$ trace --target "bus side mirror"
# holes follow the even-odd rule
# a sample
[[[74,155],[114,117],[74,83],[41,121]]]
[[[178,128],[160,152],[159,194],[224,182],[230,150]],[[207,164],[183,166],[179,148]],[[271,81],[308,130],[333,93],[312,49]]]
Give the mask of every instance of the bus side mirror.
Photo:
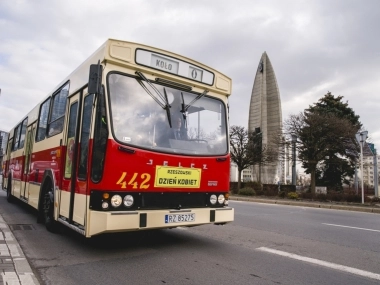
[[[102,67],[99,62],[98,64],[94,64],[90,65],[89,78],[88,86],[88,90],[89,94],[99,94],[100,90],[101,90],[102,80]]]

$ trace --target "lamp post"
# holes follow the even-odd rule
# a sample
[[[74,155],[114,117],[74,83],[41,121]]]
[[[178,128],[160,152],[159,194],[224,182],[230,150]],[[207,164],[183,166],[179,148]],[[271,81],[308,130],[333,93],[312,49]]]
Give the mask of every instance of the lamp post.
[[[358,195],[358,177],[357,168],[357,164],[355,161],[355,167],[354,180],[354,184],[355,194]]]
[[[375,196],[378,197],[379,197],[378,184],[378,174],[377,157],[377,152],[375,148],[374,150],[374,180]]]
[[[292,174],[292,185],[296,185],[296,146],[297,136],[295,135],[291,135],[292,141]]]
[[[259,173],[258,182],[261,183],[261,171],[262,153],[262,134],[261,129],[262,128],[258,127],[256,128],[255,129],[255,137],[257,140],[257,144],[256,148],[259,159]]]
[[[357,133],[356,136],[357,141],[359,142],[361,154],[361,182],[362,200],[362,204],[364,204],[364,187],[363,170],[363,147],[366,140],[367,139],[368,131],[362,131],[364,132]]]

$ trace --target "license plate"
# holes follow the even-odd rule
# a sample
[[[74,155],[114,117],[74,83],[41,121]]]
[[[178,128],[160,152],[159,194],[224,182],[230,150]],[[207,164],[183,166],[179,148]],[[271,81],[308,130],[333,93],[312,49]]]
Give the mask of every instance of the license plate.
[[[176,223],[187,222],[191,222],[195,221],[195,213],[191,213],[189,214],[171,214],[165,215],[165,223]]]

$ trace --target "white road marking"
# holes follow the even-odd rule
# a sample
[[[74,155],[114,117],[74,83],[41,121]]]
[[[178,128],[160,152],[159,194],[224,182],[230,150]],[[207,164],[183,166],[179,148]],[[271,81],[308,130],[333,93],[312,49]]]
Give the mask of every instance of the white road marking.
[[[236,200],[229,200],[229,202],[236,203],[240,203],[251,204],[253,203],[262,205],[273,206],[278,206],[281,204],[266,203],[254,201],[250,201]],[[287,205],[281,205],[284,206],[289,206]]]
[[[176,227],[176,229],[181,230],[189,230],[189,228],[187,227]]]
[[[370,231],[376,232],[380,232],[380,230],[369,229],[356,227],[346,226],[342,225],[330,224],[326,223],[322,223],[322,224],[331,226],[340,227],[347,228],[356,229]]]
[[[258,250],[290,258],[322,266],[332,269],[338,270],[365,277],[377,280],[380,280],[380,274],[378,274],[358,269],[341,265],[324,261],[307,257],[302,256],[286,252],[268,248],[264,247],[257,248],[257,251]]]

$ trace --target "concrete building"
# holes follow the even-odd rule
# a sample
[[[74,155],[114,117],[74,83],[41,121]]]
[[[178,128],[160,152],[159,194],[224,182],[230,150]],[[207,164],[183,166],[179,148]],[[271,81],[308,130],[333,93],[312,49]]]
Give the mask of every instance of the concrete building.
[[[231,160],[230,169],[230,182],[237,182],[238,180],[238,170],[237,165],[233,162]]]
[[[253,181],[252,171],[252,167],[250,167],[248,168],[243,170],[242,173],[242,181],[247,182],[249,182]]]
[[[275,74],[272,65],[266,52],[264,52],[261,57],[254,81],[251,97],[249,113],[248,130],[252,132],[260,132],[262,137],[262,143],[263,147],[270,147],[273,140],[279,136],[282,125],[282,111],[279,90]],[[283,180],[285,176],[285,167],[279,161],[266,165],[252,167],[252,172],[253,180],[259,181],[259,176],[262,183],[275,183],[279,180]]]
[[[374,162],[374,158],[372,155],[366,156],[364,154],[363,159],[363,180],[364,184],[372,188],[375,184],[375,176],[379,177],[379,168],[377,175],[375,172]],[[377,156],[377,164],[379,167],[380,160],[380,156]]]
[[[7,145],[8,137],[8,133],[0,130],[0,174],[2,174],[2,167],[3,157],[4,157]]]
[[[241,182],[246,182],[253,181],[252,172],[252,168],[250,167],[248,168],[243,170],[241,174]],[[231,162],[230,169],[230,181],[233,182],[238,182],[238,170],[237,165],[233,162]]]

